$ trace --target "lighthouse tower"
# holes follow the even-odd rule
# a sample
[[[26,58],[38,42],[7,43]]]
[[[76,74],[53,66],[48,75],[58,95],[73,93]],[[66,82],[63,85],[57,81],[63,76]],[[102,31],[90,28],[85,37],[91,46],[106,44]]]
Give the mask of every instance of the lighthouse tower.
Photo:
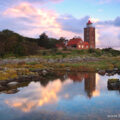
[[[87,24],[86,28],[84,28],[84,41],[89,43],[90,48],[95,49],[96,48],[95,37],[95,27],[93,27],[93,23],[89,20]]]

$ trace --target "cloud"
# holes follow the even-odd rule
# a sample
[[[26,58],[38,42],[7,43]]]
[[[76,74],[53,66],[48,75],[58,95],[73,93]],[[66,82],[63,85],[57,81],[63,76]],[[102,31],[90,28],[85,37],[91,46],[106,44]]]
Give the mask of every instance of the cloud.
[[[120,48],[120,41],[119,34],[120,28],[115,26],[107,25],[97,25],[98,29],[99,39],[98,37],[99,41],[99,44],[97,46],[102,48],[109,47],[110,47],[118,49]]]
[[[87,0],[87,1],[96,3],[100,4],[104,4],[115,3],[119,3],[120,1],[120,0]]]
[[[30,2],[35,3],[37,3],[35,2],[40,3],[46,3],[51,2],[55,3],[63,1],[64,0],[11,0],[13,1],[9,0],[1,0],[0,3],[4,4],[8,4],[6,3],[10,4],[13,3],[11,4],[15,3],[26,2],[32,3]]]
[[[6,101],[4,102],[13,108],[15,108],[19,109],[24,112],[29,112],[35,108],[43,106],[47,104],[53,104],[57,102],[58,102],[59,98],[58,99],[58,94],[61,90],[62,86],[62,84],[60,80],[57,80],[53,82],[48,84],[47,87],[43,87],[41,86],[37,83],[31,83],[26,91],[23,96],[21,94],[19,97],[17,96],[8,100],[4,100]],[[25,95],[29,93],[29,94],[31,95],[27,96]],[[33,88],[32,90],[30,89]]]
[[[59,16],[61,17],[56,20],[61,24],[63,30],[64,30],[76,33],[82,33],[83,32],[83,28],[85,27],[87,22],[89,18],[89,16],[87,16],[83,18],[77,19],[74,17],[70,15],[65,15],[63,16]]]
[[[59,2],[64,0],[24,0],[22,1],[34,2],[41,2],[39,3],[43,2],[41,3],[46,2]]]
[[[33,37],[40,35],[42,32],[46,32],[49,36],[53,37],[57,37],[57,38],[62,36],[65,37],[73,37],[77,34],[76,33],[63,30],[61,25],[57,20],[58,17],[59,19],[59,14],[58,14],[54,11],[45,9],[35,8],[32,4],[23,2],[25,3],[20,3],[19,5],[15,6],[4,11],[3,16],[7,18],[5,19],[12,19],[12,21],[17,21],[17,23],[15,22],[17,24],[13,24],[17,27],[15,28],[19,28],[18,26],[22,27],[21,26],[21,25],[27,28],[27,29],[19,30],[16,30],[24,35],[25,35]],[[29,29],[28,31],[28,27]]]
[[[98,24],[105,25],[113,25],[119,27],[120,27],[120,16],[119,16],[114,20],[102,21],[98,22]]]
[[[47,30],[48,31],[53,31],[53,32],[58,30],[60,27],[58,23],[57,24],[56,19],[58,15],[53,11],[46,10],[42,9],[38,9],[34,7],[29,3],[22,3],[17,6],[11,7],[13,8],[9,8],[2,14],[5,16],[9,19],[13,19],[11,20],[16,21],[16,19],[18,23],[15,25],[18,26],[20,25],[20,23],[24,25],[22,26],[26,26],[26,28],[28,27],[31,31],[31,29],[36,30],[34,29],[39,29],[39,35],[43,30],[43,32]],[[30,31],[34,33],[36,32]]]

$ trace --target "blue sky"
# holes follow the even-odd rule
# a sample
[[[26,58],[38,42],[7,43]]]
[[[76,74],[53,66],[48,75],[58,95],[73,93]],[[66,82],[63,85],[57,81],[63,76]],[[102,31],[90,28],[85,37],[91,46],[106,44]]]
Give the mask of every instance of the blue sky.
[[[83,38],[83,29],[86,25],[86,23],[90,18],[96,28],[96,39],[97,47],[113,47],[119,50],[120,46],[120,12],[119,14],[120,8],[120,0],[0,0],[0,17],[1,15],[0,24],[0,30],[7,29],[9,29],[19,33],[25,36],[32,37],[38,37],[42,32],[46,32],[50,37],[54,37],[58,38],[62,36],[67,38],[69,39],[75,36],[79,36]]]
[[[99,0],[64,0],[64,1],[52,7],[55,9],[61,14],[71,14],[77,17],[82,17],[86,15],[93,16],[98,18],[102,20],[114,19],[114,18],[118,16],[120,9],[120,2],[109,2],[105,3],[107,2],[103,3],[97,2]]]

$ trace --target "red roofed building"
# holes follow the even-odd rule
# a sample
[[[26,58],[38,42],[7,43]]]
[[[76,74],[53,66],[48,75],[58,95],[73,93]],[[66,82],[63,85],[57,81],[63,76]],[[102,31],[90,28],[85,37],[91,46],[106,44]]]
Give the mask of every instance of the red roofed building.
[[[74,38],[70,40],[69,40],[67,44],[67,48],[72,49],[89,49],[89,43],[88,42],[84,42],[81,38]]]
[[[76,49],[89,49],[90,48],[95,49],[96,48],[95,37],[95,27],[93,27],[93,23],[89,20],[87,23],[86,29],[85,27],[84,30],[84,41],[80,38],[74,38],[68,41],[67,46],[67,48],[71,49],[75,48]]]

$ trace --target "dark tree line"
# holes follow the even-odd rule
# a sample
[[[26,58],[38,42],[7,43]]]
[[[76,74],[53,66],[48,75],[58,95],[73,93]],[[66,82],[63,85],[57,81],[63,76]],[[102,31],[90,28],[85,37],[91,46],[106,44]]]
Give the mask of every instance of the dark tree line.
[[[0,32],[0,57],[4,57],[5,55],[9,55],[11,54],[16,56],[20,56],[29,55],[36,54],[39,48],[42,47],[46,49],[51,49],[56,48],[56,44],[60,43],[65,41],[65,38],[61,38],[58,40],[54,38],[50,38],[44,33],[42,33],[38,39],[32,38],[30,38],[24,37],[18,34],[13,32],[13,31],[8,30],[4,30]]]
[[[39,38],[38,41],[38,45],[47,49],[49,49],[56,48],[56,44],[63,43],[67,40],[63,37],[59,38],[61,39],[50,38],[45,34],[47,33],[42,33]]]

